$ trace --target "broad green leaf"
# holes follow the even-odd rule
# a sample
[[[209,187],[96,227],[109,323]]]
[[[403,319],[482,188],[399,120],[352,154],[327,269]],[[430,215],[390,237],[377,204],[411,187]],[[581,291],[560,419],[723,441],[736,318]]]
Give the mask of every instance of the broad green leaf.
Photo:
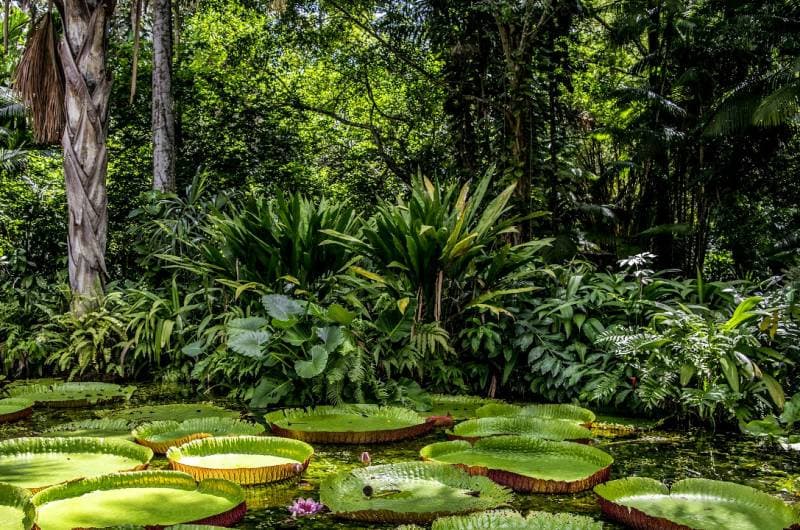
[[[785,405],[785,394],[782,387],[778,381],[768,374],[762,373],[761,377],[773,401],[778,408],[783,409]]]
[[[729,331],[735,329],[744,323],[757,316],[758,316],[758,313],[753,311],[764,298],[758,296],[745,299],[738,305],[730,319],[721,326],[722,329]]]
[[[254,408],[263,408],[280,402],[282,398],[289,394],[293,386],[291,380],[283,381],[277,381],[266,377],[261,379],[258,385],[252,388],[252,394],[250,406]]]
[[[297,316],[301,315],[305,312],[306,304],[284,295],[276,294],[262,296],[262,303],[270,317],[277,320],[284,321],[288,321]]]
[[[324,342],[324,346],[327,352],[332,353],[344,342],[345,338],[341,327],[337,326],[329,326],[316,329],[316,335]]]
[[[379,283],[386,283],[384,278],[377,274],[357,266],[351,266],[350,270],[361,276]]]
[[[397,306],[399,310],[402,314],[406,314],[405,313],[410,301],[408,297],[405,297],[397,301]]]
[[[301,360],[295,361],[295,370],[298,376],[308,379],[320,375],[324,370],[327,364],[328,358],[328,351],[321,346],[317,345],[310,349],[311,360]]]
[[[195,341],[185,345],[181,350],[183,354],[191,358],[196,358],[200,355],[205,351],[205,346],[204,341]]]
[[[342,325],[349,325],[354,319],[358,315],[354,312],[349,311],[339,304],[333,304],[328,307],[326,315],[331,320]]]
[[[248,357],[260,359],[264,356],[264,347],[268,342],[271,337],[271,333],[264,331],[257,331],[245,330],[230,335],[227,342],[228,347],[235,352]]]
[[[250,330],[251,331],[256,331],[264,327],[267,323],[266,319],[259,317],[249,317],[245,318],[238,318],[230,320],[227,325],[229,332]]]
[[[784,430],[780,425],[774,416],[769,416],[761,420],[754,420],[742,425],[742,429],[749,434],[757,436],[781,436],[784,434]]]
[[[681,386],[686,386],[691,380],[696,372],[695,367],[687,364],[682,366],[680,370],[680,382]]]
[[[740,388],[740,382],[738,370],[735,363],[725,356],[720,359],[720,363],[724,375],[729,385],[733,391],[738,393]]]

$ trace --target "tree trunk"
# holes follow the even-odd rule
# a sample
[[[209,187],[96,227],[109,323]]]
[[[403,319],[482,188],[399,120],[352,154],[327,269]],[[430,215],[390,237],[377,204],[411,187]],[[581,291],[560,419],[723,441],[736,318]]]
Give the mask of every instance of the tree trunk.
[[[152,86],[153,169],[153,188],[162,192],[174,191],[176,187],[175,176],[175,118],[172,88],[172,11],[171,0],[155,0],[153,6],[154,13],[153,24],[153,44],[154,48]]]
[[[62,140],[64,152],[64,168],[68,211],[68,265],[71,288],[74,296],[73,309],[80,313],[91,307],[102,293],[106,274],[105,257],[108,218],[106,193],[108,104],[111,87],[111,74],[106,68],[107,40],[107,27],[114,8],[113,0],[64,0],[60,6],[64,25],[64,34],[59,50],[65,77],[65,111],[66,125]]]

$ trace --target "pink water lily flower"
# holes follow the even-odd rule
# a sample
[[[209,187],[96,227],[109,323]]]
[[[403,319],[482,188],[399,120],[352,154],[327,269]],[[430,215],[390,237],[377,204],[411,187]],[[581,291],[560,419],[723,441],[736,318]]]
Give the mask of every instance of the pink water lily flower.
[[[369,453],[365,451],[360,456],[360,460],[362,464],[369,466],[371,463],[371,458]]]
[[[294,518],[299,517],[314,515],[320,512],[324,509],[324,505],[320,502],[318,502],[311,498],[304,499],[302,498],[297,498],[288,508],[289,511]]]

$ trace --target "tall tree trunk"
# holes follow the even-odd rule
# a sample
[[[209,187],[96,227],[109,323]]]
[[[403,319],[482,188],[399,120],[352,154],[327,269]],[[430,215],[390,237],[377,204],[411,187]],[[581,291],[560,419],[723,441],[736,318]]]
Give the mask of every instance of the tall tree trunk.
[[[152,86],[153,169],[153,188],[162,191],[174,191],[176,187],[175,176],[175,115],[172,88],[172,9],[171,0],[155,0],[153,6],[153,44],[154,48]]]
[[[111,87],[111,74],[106,68],[107,42],[107,26],[114,9],[114,0],[64,0],[60,6],[65,31],[59,49],[65,78],[65,112],[66,124],[62,140],[64,152],[64,168],[68,209],[68,265],[71,288],[75,298],[73,309],[82,312],[91,307],[102,293],[106,274],[105,257],[108,219],[106,190],[108,105]]]

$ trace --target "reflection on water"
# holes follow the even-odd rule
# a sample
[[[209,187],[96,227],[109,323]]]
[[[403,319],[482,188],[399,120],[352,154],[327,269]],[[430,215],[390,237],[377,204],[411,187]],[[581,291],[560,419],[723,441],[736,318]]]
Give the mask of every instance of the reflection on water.
[[[647,476],[670,482],[684,478],[701,477],[742,483],[780,496],[790,502],[795,502],[800,482],[796,479],[800,466],[800,452],[785,452],[733,434],[718,434],[699,432],[674,432],[654,431],[634,438],[618,439],[604,439],[597,445],[614,456],[613,478],[635,475]],[[324,515],[294,520],[288,515],[287,506],[297,497],[318,497],[317,492],[320,479],[331,473],[360,466],[360,454],[368,450],[374,465],[418,459],[419,449],[430,442],[445,440],[440,432],[410,442],[380,446],[316,446],[317,453],[303,479],[267,486],[247,488],[248,514],[239,529],[324,529],[393,528],[385,525],[360,525],[356,523],[339,523]],[[521,510],[540,510],[577,513],[601,517],[592,493],[573,495],[515,495],[513,508]],[[0,425],[0,439],[37,435],[47,428],[66,422],[96,417],[93,409],[62,410],[39,409],[31,418],[12,425]],[[140,404],[193,401],[174,397],[166,388],[149,386],[134,394],[134,404]],[[152,468],[168,468],[162,456],[153,460]],[[221,406],[242,409],[234,404],[218,401]],[[606,528],[620,528],[608,523]],[[260,415],[248,419],[260,420]]]

